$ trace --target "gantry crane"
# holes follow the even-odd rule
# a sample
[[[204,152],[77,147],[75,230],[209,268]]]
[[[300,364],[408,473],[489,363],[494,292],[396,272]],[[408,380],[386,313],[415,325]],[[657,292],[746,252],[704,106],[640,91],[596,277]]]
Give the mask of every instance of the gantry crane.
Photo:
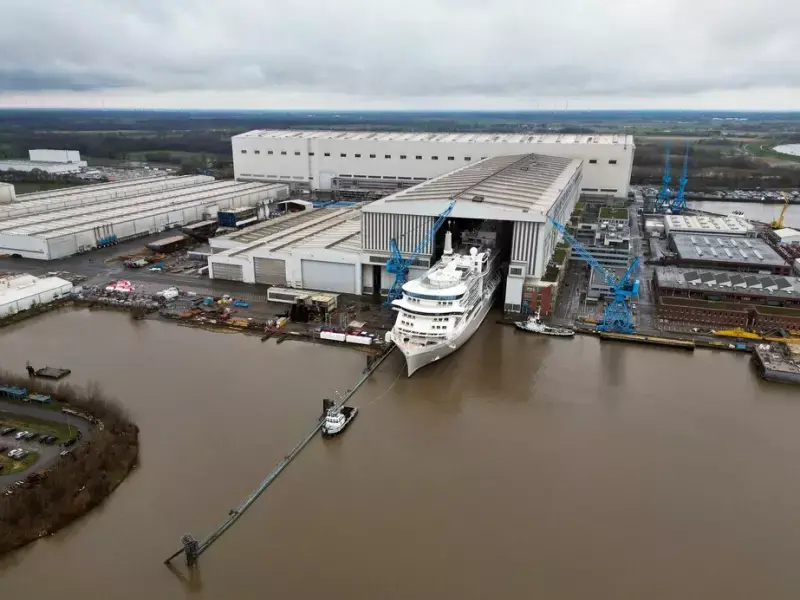
[[[657,196],[656,203],[656,212],[666,212],[666,211],[670,204],[670,192],[669,185],[671,181],[670,166],[670,143],[668,139],[666,142],[666,149],[664,173],[662,177],[662,185]]]
[[[601,276],[609,287],[613,296],[606,306],[602,318],[597,325],[597,330],[622,333],[631,333],[635,330],[628,302],[630,297],[638,296],[639,286],[638,280],[631,279],[638,265],[638,260],[637,256],[622,277],[618,279],[615,274],[601,265],[588,250],[569,233],[563,225],[548,217],[555,227],[578,254],[587,261],[591,268]]]
[[[685,151],[682,172],[679,182],[679,187],[675,198],[674,198],[669,206],[672,214],[680,214],[686,207],[685,192],[685,188],[688,182],[688,166],[689,144],[687,140]]]
[[[789,195],[785,193],[782,193],[784,204],[779,216],[778,219],[772,221],[771,224],[772,229],[782,229],[784,226],[784,217],[786,212],[789,205]]]
[[[395,279],[393,284],[389,291],[385,305],[391,307],[393,300],[398,299],[402,296],[402,287],[406,282],[409,269],[419,255],[433,240],[438,230],[452,211],[455,205],[454,199],[443,212],[439,215],[431,228],[422,240],[406,259],[404,258],[395,239],[390,239],[390,257],[386,264],[387,272],[394,275]]]

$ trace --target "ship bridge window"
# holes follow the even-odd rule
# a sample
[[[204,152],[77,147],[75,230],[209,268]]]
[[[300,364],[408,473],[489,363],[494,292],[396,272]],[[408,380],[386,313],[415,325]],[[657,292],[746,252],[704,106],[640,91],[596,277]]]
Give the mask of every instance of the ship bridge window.
[[[463,297],[463,295],[453,296],[440,296],[432,295],[420,294],[414,293],[416,294],[407,294],[406,296],[410,299],[437,300],[435,301],[453,300],[457,300]]]

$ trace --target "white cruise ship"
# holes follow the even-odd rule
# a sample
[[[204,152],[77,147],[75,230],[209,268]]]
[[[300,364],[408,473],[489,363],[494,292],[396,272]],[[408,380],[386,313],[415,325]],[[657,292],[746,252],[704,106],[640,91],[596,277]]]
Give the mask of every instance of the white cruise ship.
[[[498,256],[494,243],[493,232],[474,232],[463,235],[464,253],[453,253],[452,234],[448,230],[446,234],[445,249],[442,258],[421,277],[403,284],[403,296],[392,303],[399,314],[390,336],[406,357],[408,377],[427,364],[442,359],[455,351],[471,337],[483,321],[491,307],[501,279]]]

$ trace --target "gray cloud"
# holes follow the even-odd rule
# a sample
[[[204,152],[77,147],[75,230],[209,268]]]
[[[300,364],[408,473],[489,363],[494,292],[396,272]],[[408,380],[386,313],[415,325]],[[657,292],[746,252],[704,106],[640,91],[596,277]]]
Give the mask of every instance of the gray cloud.
[[[191,91],[262,91],[266,93],[307,93],[380,98],[514,97],[527,104],[539,97],[658,97],[783,87],[800,90],[800,37],[796,34],[800,5],[796,0],[763,0],[759,3],[739,3],[710,0],[621,0],[611,3],[588,0],[496,0],[492,3],[474,0],[307,0],[297,3],[251,0],[197,3],[186,0],[132,0],[128,2],[29,0],[3,6],[4,33],[0,38],[0,94],[44,92],[89,92],[124,89],[156,93]]]

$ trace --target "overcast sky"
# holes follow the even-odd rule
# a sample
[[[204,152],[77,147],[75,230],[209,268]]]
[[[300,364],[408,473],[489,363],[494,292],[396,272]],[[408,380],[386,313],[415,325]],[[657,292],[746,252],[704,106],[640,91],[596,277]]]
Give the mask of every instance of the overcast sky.
[[[68,0],[0,0],[0,106],[24,106],[369,109],[555,109],[653,108],[800,109],[800,0],[387,0]]]

